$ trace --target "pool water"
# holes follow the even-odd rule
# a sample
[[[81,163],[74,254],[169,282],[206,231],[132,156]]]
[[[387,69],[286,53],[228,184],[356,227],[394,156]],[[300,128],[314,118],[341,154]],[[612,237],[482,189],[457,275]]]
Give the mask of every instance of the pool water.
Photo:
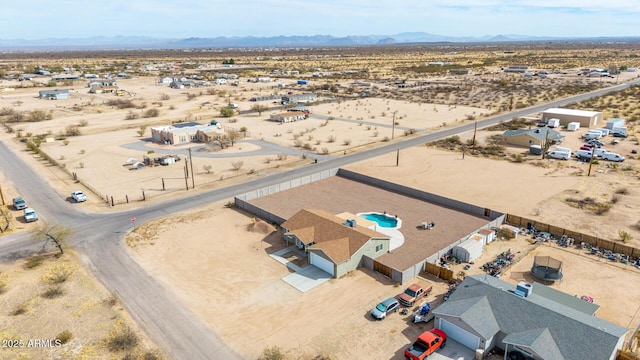
[[[375,222],[381,227],[389,228],[393,228],[397,227],[398,223],[397,219],[391,216],[383,214],[370,213],[366,214],[359,215],[366,219]]]

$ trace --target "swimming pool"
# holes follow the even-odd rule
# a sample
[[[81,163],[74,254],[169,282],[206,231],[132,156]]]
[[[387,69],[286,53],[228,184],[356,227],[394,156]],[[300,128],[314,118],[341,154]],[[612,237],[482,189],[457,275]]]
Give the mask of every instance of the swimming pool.
[[[379,213],[362,213],[357,215],[370,221],[376,222],[380,227],[389,228],[398,228],[398,219],[393,216],[388,215]]]

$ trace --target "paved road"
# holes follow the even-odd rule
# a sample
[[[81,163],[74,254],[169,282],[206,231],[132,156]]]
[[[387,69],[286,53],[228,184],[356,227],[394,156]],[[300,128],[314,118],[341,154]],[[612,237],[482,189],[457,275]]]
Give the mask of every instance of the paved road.
[[[295,178],[361,161],[401,149],[412,147],[473,129],[473,122],[462,126],[399,139],[380,147],[340,157],[324,157],[316,164],[312,164],[290,171],[271,175],[245,183],[201,193],[193,193],[181,199],[153,204],[137,210],[104,214],[90,214],[81,211],[64,196],[57,194],[36,172],[13,153],[4,143],[0,142],[0,166],[7,177],[19,187],[21,193],[39,212],[42,218],[73,227],[77,233],[71,243],[80,253],[84,261],[108,289],[117,295],[121,302],[153,340],[176,359],[235,359],[240,357],[232,352],[205,323],[184,307],[176,298],[171,291],[164,288],[150,276],[129,256],[123,243],[124,236],[131,227],[130,219],[133,215],[141,223],[221,200],[232,199],[235,195]],[[551,107],[557,107],[628,87],[629,83],[612,87],[478,121],[479,128],[488,126],[517,117],[539,112]],[[40,245],[29,241],[29,234],[15,234],[1,239],[0,246],[0,261],[10,261],[21,258],[40,249]]]

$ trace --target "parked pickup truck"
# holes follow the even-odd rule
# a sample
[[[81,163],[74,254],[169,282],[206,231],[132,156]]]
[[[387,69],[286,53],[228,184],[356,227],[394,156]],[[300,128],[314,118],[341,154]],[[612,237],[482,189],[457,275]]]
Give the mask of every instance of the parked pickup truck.
[[[444,348],[447,336],[441,329],[434,328],[421,334],[415,342],[410,347],[406,349],[404,354],[406,359],[417,360],[424,360],[440,348]]]
[[[429,295],[432,289],[431,285],[426,289],[417,284],[411,284],[398,298],[400,303],[406,306],[413,306],[417,300],[425,296]]]

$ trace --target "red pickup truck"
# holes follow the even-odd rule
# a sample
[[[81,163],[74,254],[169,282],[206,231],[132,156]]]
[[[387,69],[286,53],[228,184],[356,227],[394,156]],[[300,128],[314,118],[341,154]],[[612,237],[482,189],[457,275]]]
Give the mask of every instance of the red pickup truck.
[[[441,348],[444,348],[447,336],[441,329],[434,328],[421,334],[415,342],[410,347],[406,349],[404,354],[406,359],[415,360],[423,360],[436,351]]]
[[[406,306],[413,306],[418,299],[425,296],[429,295],[432,289],[432,285],[427,288],[423,288],[417,284],[413,284],[407,288],[399,297],[399,302]]]

